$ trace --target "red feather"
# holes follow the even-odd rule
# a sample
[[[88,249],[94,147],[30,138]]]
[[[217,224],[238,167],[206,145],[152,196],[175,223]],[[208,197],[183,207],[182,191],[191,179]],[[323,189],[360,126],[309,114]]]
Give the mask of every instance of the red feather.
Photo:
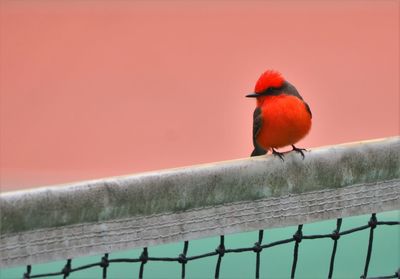
[[[257,82],[255,86],[255,92],[258,93],[262,92],[271,87],[273,87],[277,88],[281,87],[284,81],[284,79],[280,73],[276,71],[272,70],[266,70],[260,77]]]

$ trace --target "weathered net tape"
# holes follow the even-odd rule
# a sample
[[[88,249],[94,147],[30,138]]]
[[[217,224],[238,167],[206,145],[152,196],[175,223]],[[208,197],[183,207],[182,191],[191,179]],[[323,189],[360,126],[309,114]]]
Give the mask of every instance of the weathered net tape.
[[[0,266],[24,265],[134,248],[230,233],[301,224],[321,220],[399,209],[400,205],[400,137],[386,139],[314,149],[306,154],[305,161],[297,154],[286,154],[285,162],[270,156],[265,156],[192,167],[84,182],[62,186],[10,193],[1,193],[1,213]]]

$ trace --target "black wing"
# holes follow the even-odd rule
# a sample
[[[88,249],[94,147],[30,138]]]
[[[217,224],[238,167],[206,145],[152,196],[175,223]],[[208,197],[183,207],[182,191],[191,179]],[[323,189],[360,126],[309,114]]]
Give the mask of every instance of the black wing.
[[[254,112],[253,115],[253,141],[254,149],[252,153],[251,152],[251,156],[254,156],[263,155],[267,153],[267,151],[266,151],[257,143],[256,138],[258,135],[261,129],[262,125],[262,119],[261,108],[257,107]]]
[[[312,118],[312,114],[311,110],[309,106],[305,101],[304,103],[306,107],[306,109],[310,115],[311,119]]]

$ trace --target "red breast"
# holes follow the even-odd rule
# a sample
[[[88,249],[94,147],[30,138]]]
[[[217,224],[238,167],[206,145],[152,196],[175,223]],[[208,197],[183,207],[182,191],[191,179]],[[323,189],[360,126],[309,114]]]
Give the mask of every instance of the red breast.
[[[266,149],[273,148],[278,148],[294,144],[307,135],[311,127],[311,115],[307,110],[304,102],[297,97],[289,95],[283,94],[275,96],[265,96],[260,102],[262,112],[263,124],[257,138],[257,142]]]

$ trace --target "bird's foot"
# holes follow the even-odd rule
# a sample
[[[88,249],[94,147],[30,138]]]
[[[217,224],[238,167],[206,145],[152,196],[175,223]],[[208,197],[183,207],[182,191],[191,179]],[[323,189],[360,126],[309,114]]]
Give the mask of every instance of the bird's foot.
[[[292,146],[293,149],[291,150],[301,154],[303,161],[305,157],[304,152],[305,151],[309,151],[306,149],[302,148],[298,148],[293,145]]]
[[[277,152],[273,147],[272,149],[272,153],[274,156],[278,156],[283,162],[284,160],[284,154],[280,152]]]

